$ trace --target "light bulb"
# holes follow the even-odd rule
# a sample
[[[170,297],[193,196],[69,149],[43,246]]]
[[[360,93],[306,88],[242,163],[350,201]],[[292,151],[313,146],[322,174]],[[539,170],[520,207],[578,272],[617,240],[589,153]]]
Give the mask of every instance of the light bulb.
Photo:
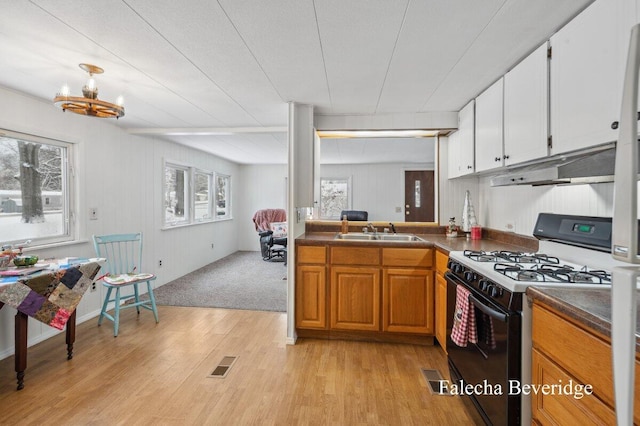
[[[122,95],[121,95],[117,97],[116,101],[116,105],[121,106],[121,108],[124,104],[124,100]]]
[[[96,83],[94,78],[92,77],[87,81],[86,85],[90,90],[94,90],[96,86]]]
[[[67,97],[68,97],[70,93],[70,89],[68,85],[66,83],[61,87],[60,91],[60,95]]]

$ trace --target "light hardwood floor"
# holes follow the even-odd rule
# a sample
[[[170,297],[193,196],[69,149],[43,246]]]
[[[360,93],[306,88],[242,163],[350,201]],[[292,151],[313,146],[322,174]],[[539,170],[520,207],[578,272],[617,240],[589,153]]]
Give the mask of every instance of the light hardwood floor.
[[[345,425],[366,424],[402,425],[466,425],[480,422],[477,414],[466,410],[458,397],[434,396],[429,391],[419,368],[435,368],[448,377],[445,357],[439,347],[358,342],[299,339],[297,345],[286,345],[286,314],[268,312],[160,306],[160,324],[155,324],[151,313],[143,311],[137,319],[134,309],[122,312],[119,337],[113,338],[111,323],[107,321],[99,328],[94,319],[79,325],[73,360],[67,361],[63,333],[29,349],[25,389],[15,391],[14,357],[0,360],[0,424],[114,425],[118,424],[209,425],[246,424],[264,425],[319,424]],[[224,356],[238,356],[237,360],[225,378],[207,378]]]

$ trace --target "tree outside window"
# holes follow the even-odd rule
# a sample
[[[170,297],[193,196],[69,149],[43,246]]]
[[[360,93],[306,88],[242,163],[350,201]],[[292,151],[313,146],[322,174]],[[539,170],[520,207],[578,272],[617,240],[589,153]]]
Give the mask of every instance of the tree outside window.
[[[340,214],[342,210],[348,210],[350,205],[350,178],[320,178],[320,218],[325,219],[340,219]]]
[[[28,239],[32,239],[32,244],[57,242],[71,239],[70,218],[70,195],[68,177],[68,168],[71,144],[58,141],[6,132],[0,139],[0,229],[1,243],[21,242]]]
[[[188,195],[189,187],[188,168],[173,164],[165,163],[165,170],[164,217],[165,224],[173,225],[187,222],[189,217],[189,210],[188,212],[189,200]]]
[[[230,186],[230,176],[216,173],[215,177],[216,183],[216,219],[223,219],[231,217],[230,194],[231,189]]]
[[[212,219],[212,199],[211,195],[212,177],[211,173],[198,171],[195,173],[194,192],[195,193],[194,208],[195,220],[198,221],[208,220]]]

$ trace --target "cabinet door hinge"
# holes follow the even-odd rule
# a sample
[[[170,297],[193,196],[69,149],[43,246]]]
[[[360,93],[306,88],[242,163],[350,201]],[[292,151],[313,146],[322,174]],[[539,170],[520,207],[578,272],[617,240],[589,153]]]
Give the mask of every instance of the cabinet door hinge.
[[[552,137],[550,134],[548,137],[548,148],[551,149],[552,149]]]
[[[552,58],[552,46],[549,46],[547,50],[547,58],[550,59]]]

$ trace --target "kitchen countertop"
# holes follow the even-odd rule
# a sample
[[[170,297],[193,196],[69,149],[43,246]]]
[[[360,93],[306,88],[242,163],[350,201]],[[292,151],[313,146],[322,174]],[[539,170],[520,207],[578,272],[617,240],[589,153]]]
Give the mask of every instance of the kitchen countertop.
[[[611,291],[608,289],[577,289],[557,288],[529,287],[526,292],[527,296],[533,300],[537,300],[547,305],[588,328],[593,330],[604,336],[611,337]],[[640,352],[640,336],[636,331],[636,352]],[[640,312],[640,298],[638,298],[638,312]],[[640,320],[636,321],[636,330],[640,325]]]
[[[471,240],[464,237],[447,237],[441,234],[427,233],[426,234],[418,233],[414,234],[425,240],[424,242],[371,241],[363,240],[335,240],[336,232],[307,232],[296,239],[296,244],[305,245],[354,245],[376,247],[434,247],[449,254],[450,251],[479,250],[489,251],[500,250],[531,251],[531,248],[520,245],[508,243],[492,239]]]

